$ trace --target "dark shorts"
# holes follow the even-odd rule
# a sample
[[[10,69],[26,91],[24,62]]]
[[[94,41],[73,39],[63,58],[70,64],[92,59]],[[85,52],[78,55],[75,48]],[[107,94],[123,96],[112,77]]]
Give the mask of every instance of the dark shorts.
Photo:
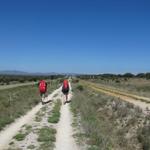
[[[42,96],[45,95],[46,92],[40,92],[41,97]]]
[[[65,88],[67,89],[62,89],[63,94],[65,94],[65,95],[69,93],[69,88]]]

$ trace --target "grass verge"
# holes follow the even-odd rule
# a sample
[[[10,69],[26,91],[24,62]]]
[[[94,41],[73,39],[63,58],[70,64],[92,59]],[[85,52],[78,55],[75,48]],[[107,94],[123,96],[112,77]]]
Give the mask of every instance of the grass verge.
[[[99,92],[89,89],[83,86],[82,91],[79,87],[79,84],[76,85],[73,85],[74,91],[74,96],[71,104],[71,108],[75,118],[76,118],[78,126],[84,130],[84,132],[78,133],[79,137],[81,136],[85,136],[86,142],[88,146],[88,149],[93,150],[99,150],[100,148],[103,150],[121,149],[122,150],[131,150],[135,149],[142,150],[142,149],[146,150],[150,150],[150,131],[150,117],[143,115],[141,109],[129,103],[125,102],[113,97],[104,95]]]
[[[56,132],[56,130],[48,127],[44,127],[40,129],[39,128],[38,135],[38,142],[40,142],[40,148],[38,149],[43,150],[49,150],[53,149],[54,145],[54,143],[56,140],[55,136]]]
[[[0,90],[0,130],[2,130],[6,125],[11,123],[17,118],[23,115],[29,110],[40,102],[40,98],[39,94],[38,87],[37,85],[30,85],[28,86],[17,87],[10,89],[4,90]],[[57,82],[53,81],[53,85],[51,82],[51,87],[48,83],[48,92],[50,92],[56,88],[56,86]]]
[[[59,100],[57,100],[52,111],[52,115],[48,118],[48,122],[51,123],[58,123],[59,122],[60,114],[61,101]]]
[[[92,79],[88,81],[92,81],[94,83],[100,83],[101,87],[103,85],[109,87],[110,87],[117,90],[128,93],[139,95],[139,96],[150,97],[150,80],[143,79],[139,78],[129,78],[131,79],[123,78],[116,78],[116,80],[107,78],[106,79],[102,80],[104,79]],[[120,82],[115,82],[118,81]]]

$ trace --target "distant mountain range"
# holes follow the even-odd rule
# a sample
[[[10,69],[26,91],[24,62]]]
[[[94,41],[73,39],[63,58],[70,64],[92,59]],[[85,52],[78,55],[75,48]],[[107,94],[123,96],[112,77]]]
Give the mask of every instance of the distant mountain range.
[[[0,71],[0,75],[79,75],[75,73],[57,73],[53,72],[47,73],[35,72],[37,73],[31,73],[22,71],[12,70],[3,70],[5,71]]]
[[[6,70],[4,71],[0,71],[0,74],[4,75],[2,74],[9,75],[24,75],[29,74],[27,72],[19,71],[14,71],[16,70],[10,71],[11,70]]]

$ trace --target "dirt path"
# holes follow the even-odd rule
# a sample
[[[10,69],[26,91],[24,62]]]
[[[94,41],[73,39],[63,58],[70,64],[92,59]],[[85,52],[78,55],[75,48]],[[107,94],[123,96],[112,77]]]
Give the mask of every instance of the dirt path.
[[[56,124],[48,122],[48,118],[52,115],[53,106],[55,106],[54,102],[58,100],[59,98],[63,103],[64,97],[61,91],[61,86],[60,88],[56,90],[51,94],[47,97],[46,101],[52,100],[53,101],[44,105],[40,104],[39,104],[30,111],[24,116],[23,116],[7,127],[1,132],[0,133],[0,150],[25,150],[29,149],[44,150],[52,150],[55,146],[55,150],[79,150],[73,137],[72,116],[72,114],[70,110],[70,104],[68,103],[64,105],[64,103],[61,107],[61,111],[60,112],[61,114],[60,121]],[[56,142],[54,143],[50,143],[53,145],[48,145],[48,147],[44,147],[49,143],[43,143],[38,141],[39,136],[39,132],[41,129],[45,129],[46,128],[50,129],[54,129],[57,131],[56,138]],[[68,97],[69,99],[70,101],[72,96],[72,95],[71,91]],[[24,136],[21,140],[19,139],[22,135]],[[20,135],[16,138],[13,138],[17,135]]]
[[[11,140],[19,131],[23,125],[30,123],[34,119],[37,112],[43,107],[41,103],[36,106],[24,116],[23,116],[15,121],[15,122],[11,124],[2,131],[0,133],[0,150],[6,149],[8,145]],[[54,95],[56,95],[60,90],[60,88],[56,90],[51,94],[50,94],[46,100],[47,101],[52,99]]]
[[[93,87],[91,88],[97,91],[99,91],[111,96],[114,96],[121,99],[122,100],[129,102],[141,108],[142,108],[143,111],[147,113],[148,110],[147,109],[148,107],[150,111],[150,103],[148,103],[138,100],[131,98],[130,97],[121,95],[114,93],[103,90]]]
[[[88,85],[88,86],[94,90],[104,93],[108,95],[116,97],[121,99],[122,100],[129,102],[139,107],[143,110],[143,112],[147,114],[148,113],[150,113],[150,98],[138,96],[139,95],[135,95],[128,93],[121,92],[116,90],[101,86],[97,84],[84,81],[82,82]]]
[[[42,106],[40,103],[39,105],[38,105],[35,107],[29,112],[24,116],[18,119],[13,123],[4,129],[0,134],[0,150],[5,149],[9,143],[9,142],[15,135],[20,129],[23,125],[31,121],[35,114],[39,111]]]
[[[72,119],[72,115],[70,111],[70,105],[68,104],[64,104],[66,105],[62,105],[61,112],[61,116],[60,121],[57,128],[56,145],[55,143],[56,147],[55,150],[79,150],[79,148],[77,146],[73,137]],[[71,99],[71,93],[69,96],[69,99]]]

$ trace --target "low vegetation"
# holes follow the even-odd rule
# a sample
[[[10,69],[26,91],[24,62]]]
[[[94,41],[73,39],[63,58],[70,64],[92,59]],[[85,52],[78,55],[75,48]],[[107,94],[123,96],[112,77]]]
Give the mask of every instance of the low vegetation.
[[[4,85],[15,84],[29,82],[37,82],[42,79],[48,80],[52,80],[61,78],[64,76],[62,75],[53,75],[47,76],[49,75],[45,76],[47,75],[43,76],[37,75],[28,75],[30,76],[26,75],[0,75],[0,85]]]
[[[24,140],[27,134],[19,133],[15,136],[14,135],[14,139],[18,140],[16,141],[20,141]]]
[[[60,114],[61,101],[59,100],[57,100],[53,109],[52,112],[51,116],[48,118],[48,122],[51,123],[58,123],[59,122]]]
[[[24,130],[19,131],[19,133],[18,134],[14,136],[14,140],[15,139],[18,141],[23,141],[26,137],[32,130],[32,126],[28,125],[24,125],[23,128],[26,130],[22,131]]]
[[[136,74],[127,73],[123,74],[105,74],[93,75],[95,74],[87,75],[79,75],[77,79],[82,79],[97,83],[101,83],[99,84],[110,86],[117,89],[131,93],[136,94],[140,96],[150,97],[150,73],[142,73]]]
[[[54,143],[56,140],[55,136],[56,132],[56,130],[48,127],[44,127],[40,129],[39,128],[38,135],[38,142],[40,142],[40,148],[38,149],[43,150],[50,150],[54,148]]]
[[[33,145],[29,145],[27,148],[30,150],[30,149],[34,149],[37,148]]]
[[[100,78],[96,78],[86,79],[86,81],[94,82],[94,83],[102,85],[100,86],[105,86],[110,87],[117,90],[130,93],[133,94],[135,94],[141,96],[150,97],[150,80],[143,78],[132,78],[116,77],[111,77],[113,78],[109,77],[108,78],[104,77],[106,78],[102,77],[98,77]]]
[[[140,108],[136,107],[130,103],[124,102],[116,98],[102,94],[98,92],[86,88],[82,85],[84,89],[82,92],[78,87],[81,84],[73,85],[74,89],[74,96],[71,105],[72,110],[76,119],[76,124],[80,127],[82,132],[75,134],[79,137],[85,137],[86,144],[88,145],[88,149],[93,150],[99,150],[100,148],[103,150],[119,149],[124,150],[134,150],[132,149],[141,150],[150,150],[150,117],[143,114]]]
[[[143,127],[139,128],[138,135],[138,139],[139,141],[142,145],[143,150],[149,150],[150,148],[150,125],[146,125]]]
[[[29,110],[33,107],[40,102],[40,97],[37,85],[29,85],[27,86],[17,87],[9,89],[1,90],[0,91],[0,130],[2,130],[6,125],[11,123],[12,122],[17,118],[23,115]],[[52,84],[48,84],[48,93],[49,93],[53,90],[58,86],[58,82],[56,82],[55,80],[50,83]]]
[[[76,88],[80,91],[83,91],[84,89],[82,85],[78,85]]]
[[[35,117],[35,121],[37,122],[41,122],[44,114],[44,110],[43,112],[42,110],[38,112]],[[44,108],[44,107],[43,106],[43,108]]]
[[[104,79],[116,79],[121,78],[126,79],[133,78],[137,78],[150,79],[150,72],[148,72],[146,73],[132,74],[133,73],[118,74],[102,74],[94,75],[96,74],[84,75],[78,75],[78,78],[83,79],[101,79],[99,78]]]
[[[19,87],[11,89],[4,90],[0,90],[0,130],[7,124],[8,124],[15,120],[14,119],[19,117],[24,114],[30,109],[37,104],[38,104],[40,99],[37,87],[36,85],[30,85],[32,86]]]

